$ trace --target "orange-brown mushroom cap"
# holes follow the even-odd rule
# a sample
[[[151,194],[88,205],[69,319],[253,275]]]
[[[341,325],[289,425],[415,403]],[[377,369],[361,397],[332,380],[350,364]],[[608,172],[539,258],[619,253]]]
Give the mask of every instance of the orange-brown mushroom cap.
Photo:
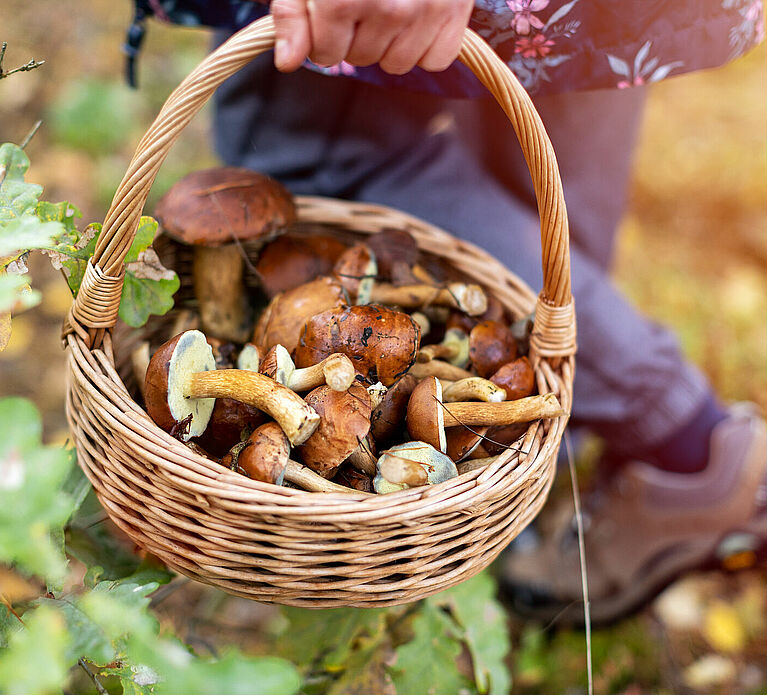
[[[446,453],[447,446],[444,422],[444,413],[442,405],[442,387],[437,377],[427,377],[418,384],[413,391],[408,402],[406,421],[411,439],[427,443],[442,453]]]
[[[357,372],[372,383],[379,381],[389,387],[410,368],[415,361],[420,341],[420,329],[414,320],[407,314],[379,305],[371,304],[342,307],[317,314],[307,320],[295,351],[295,362],[298,367],[305,367],[317,363],[334,352],[345,354],[350,358]]]
[[[155,208],[155,214],[167,235],[185,244],[212,246],[231,243],[235,238],[242,241],[266,237],[296,220],[296,210],[291,194],[278,182],[262,174],[244,168],[218,167],[190,173],[172,186]]]

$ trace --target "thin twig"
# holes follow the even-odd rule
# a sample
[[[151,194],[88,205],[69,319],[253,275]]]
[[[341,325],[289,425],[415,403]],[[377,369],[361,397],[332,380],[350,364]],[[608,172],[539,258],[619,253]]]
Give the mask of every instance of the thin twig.
[[[583,524],[578,483],[575,468],[571,441],[568,433],[566,431],[564,436],[569,469],[571,479],[576,522],[577,526],[580,563],[581,577],[584,606],[584,616],[587,658],[587,671],[588,695],[593,695],[593,677],[591,631],[590,604],[589,600]]]
[[[7,47],[7,42],[3,42],[0,48],[0,79],[5,78],[17,72],[29,71],[39,67],[45,63],[45,61],[37,61],[33,59],[23,65],[8,71],[3,71],[2,66]]]
[[[93,682],[99,695],[110,695],[106,689],[101,683],[98,679],[96,674],[92,672],[86,663],[84,657],[80,657],[78,664],[85,672]]]
[[[23,150],[24,150],[36,133],[42,124],[42,120],[38,120],[19,146]]]
[[[0,591],[0,602],[2,602],[13,616],[23,625],[25,624],[23,620],[19,614],[15,611],[12,605],[6,596]]]

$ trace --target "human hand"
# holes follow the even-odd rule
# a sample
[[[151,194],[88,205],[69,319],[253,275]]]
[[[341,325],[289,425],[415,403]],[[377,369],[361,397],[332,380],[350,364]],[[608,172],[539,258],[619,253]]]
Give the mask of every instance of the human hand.
[[[319,65],[332,65],[344,61],[356,66],[364,66],[378,63],[385,72],[397,75],[403,74],[418,66],[428,71],[445,70],[458,56],[464,30],[469,21],[474,0],[272,0],[271,9],[276,31],[275,66],[284,73],[297,70],[307,57]]]

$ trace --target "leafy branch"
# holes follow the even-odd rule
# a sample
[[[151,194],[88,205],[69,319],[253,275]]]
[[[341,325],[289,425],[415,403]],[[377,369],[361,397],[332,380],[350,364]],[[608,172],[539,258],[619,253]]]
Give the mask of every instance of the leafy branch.
[[[0,48],[0,79],[3,79],[17,72],[26,72],[37,68],[43,65],[46,61],[37,61],[33,59],[27,63],[7,71],[3,71],[3,63],[7,47],[7,42],[3,42]]]

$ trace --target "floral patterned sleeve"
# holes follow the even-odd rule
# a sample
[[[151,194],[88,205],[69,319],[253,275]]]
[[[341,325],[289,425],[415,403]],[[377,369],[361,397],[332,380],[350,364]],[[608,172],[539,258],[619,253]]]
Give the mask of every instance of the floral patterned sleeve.
[[[471,25],[499,54],[531,94],[539,95],[575,90],[622,88],[658,81],[670,76],[721,65],[745,53],[763,39],[764,29],[762,0],[476,0]],[[151,14],[166,21],[236,30],[269,11],[267,3],[245,0],[135,0],[138,19]],[[417,68],[405,76],[390,76],[373,66],[359,69],[344,63],[326,69],[309,63],[307,67],[328,74],[348,76],[391,87],[429,91],[445,96],[485,96],[485,90],[464,66],[456,64],[443,73],[428,73]]]

